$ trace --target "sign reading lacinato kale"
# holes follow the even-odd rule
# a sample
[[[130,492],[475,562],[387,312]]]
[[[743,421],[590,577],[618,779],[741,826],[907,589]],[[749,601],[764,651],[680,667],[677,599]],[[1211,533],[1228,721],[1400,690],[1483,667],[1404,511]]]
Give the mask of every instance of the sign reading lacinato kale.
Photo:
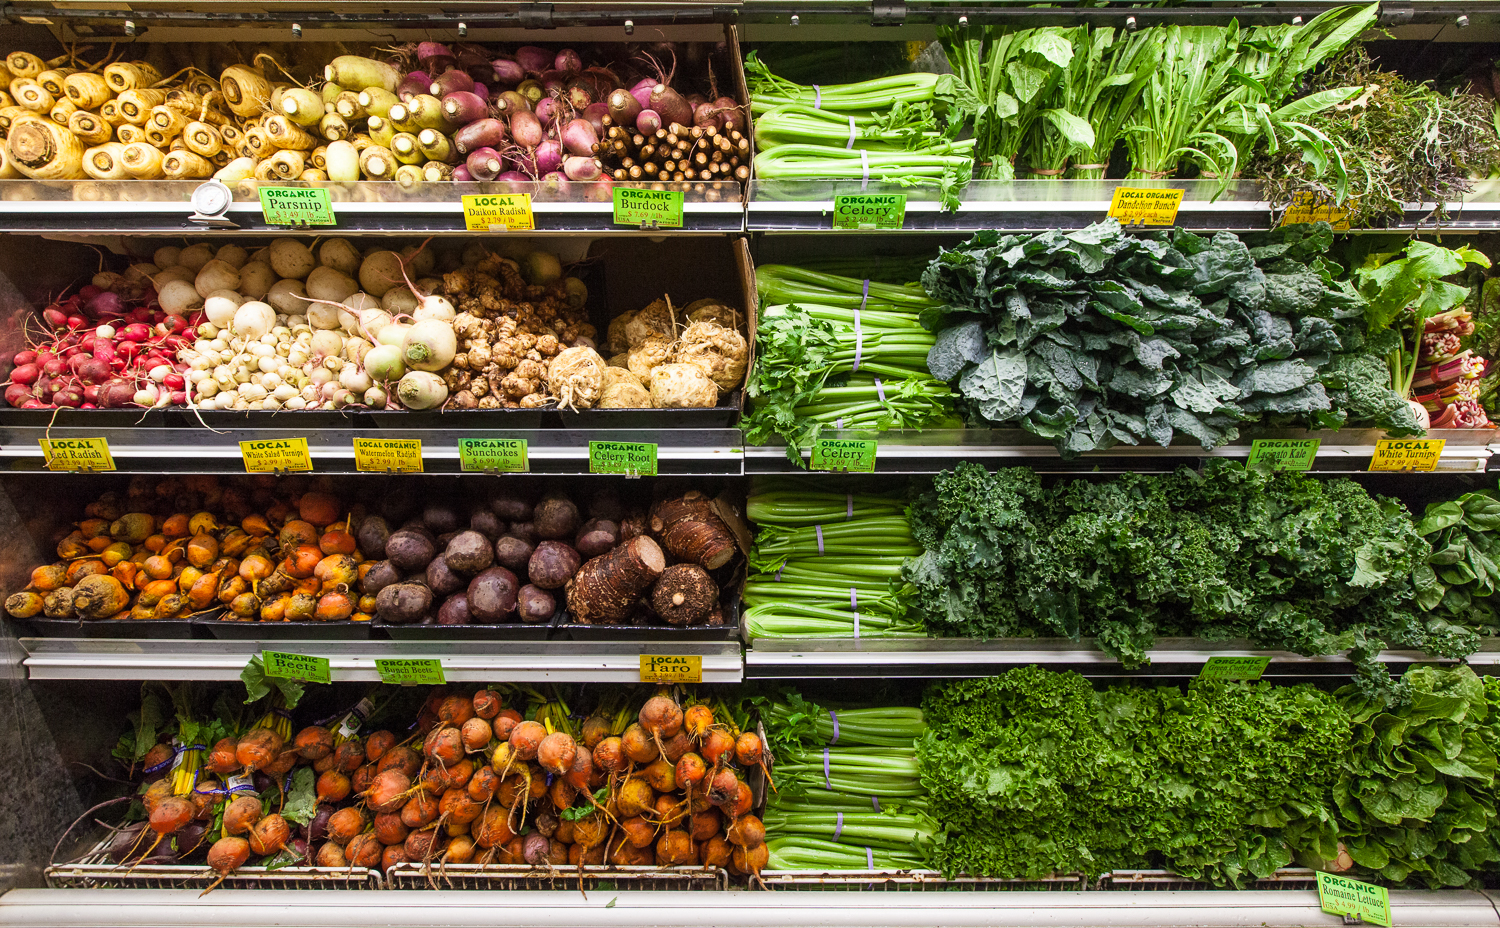
[[[923,286],[944,307],[924,314],[924,322],[941,331],[928,359],[931,374],[958,387],[969,421],[978,426],[1018,426],[1052,441],[1064,457],[1147,441],[1166,446],[1181,432],[1208,450],[1234,439],[1245,424],[1334,428],[1349,424],[1380,427],[1398,435],[1417,433],[1413,411],[1389,386],[1384,354],[1396,347],[1394,332],[1368,333],[1362,298],[1347,284],[1334,279],[1336,268],[1324,255],[1333,237],[1327,224],[1269,232],[1256,247],[1227,232],[1206,238],[1183,230],[1129,235],[1113,220],[1079,231],[1016,235],[982,232],[960,247],[943,251],[924,273]]]

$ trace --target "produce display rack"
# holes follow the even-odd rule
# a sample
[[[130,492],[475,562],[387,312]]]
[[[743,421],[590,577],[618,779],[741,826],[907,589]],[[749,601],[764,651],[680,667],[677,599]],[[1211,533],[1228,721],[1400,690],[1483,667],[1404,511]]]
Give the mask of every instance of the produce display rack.
[[[724,891],[729,888],[728,873],[720,868],[686,867],[590,867],[562,866],[537,869],[528,865],[468,864],[429,865],[408,862],[392,867],[386,874],[386,884],[393,890],[478,890],[516,892],[520,891],[599,892],[628,891],[678,892]]]

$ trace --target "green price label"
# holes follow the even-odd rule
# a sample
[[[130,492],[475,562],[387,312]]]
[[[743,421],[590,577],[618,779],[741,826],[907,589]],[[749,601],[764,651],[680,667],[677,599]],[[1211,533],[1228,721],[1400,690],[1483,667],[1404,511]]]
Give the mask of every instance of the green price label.
[[[1325,912],[1336,915],[1353,915],[1365,922],[1390,928],[1392,921],[1388,889],[1326,872],[1317,872],[1317,880],[1320,908]]]
[[[877,449],[877,442],[873,440],[829,439],[817,439],[812,447],[810,466],[811,470],[862,472],[874,472]]]
[[[903,228],[906,205],[906,196],[897,194],[887,195],[860,195],[835,195],[834,203],[833,228],[845,230],[874,229],[899,229]]]
[[[490,472],[523,473],[529,471],[528,441],[518,439],[492,439],[467,438],[457,441],[462,472]]]
[[[328,659],[298,654],[272,651],[261,651],[265,676],[282,678],[314,683],[330,684],[330,663]]]
[[[1272,470],[1286,470],[1305,471],[1311,468],[1320,445],[1320,440],[1310,439],[1281,440],[1277,439],[1252,440],[1251,450],[1247,462],[1248,467],[1264,463],[1269,465]]]
[[[679,190],[655,190],[638,188],[614,187],[613,192],[613,222],[618,225],[654,225],[661,228],[679,228],[683,226],[683,214],[684,192]]]
[[[589,441],[589,456],[590,472],[597,474],[623,474],[631,476],[655,476],[657,472],[657,445],[648,443],[615,442],[607,441]]]
[[[440,685],[446,682],[440,659],[375,659],[377,671],[383,683],[402,685]]]
[[[335,225],[336,221],[327,190],[319,188],[283,187],[259,187],[258,191],[261,202],[265,223],[272,225]]]
[[[1239,680],[1259,680],[1271,661],[1271,657],[1249,657],[1215,656],[1207,661],[1198,675],[1198,679]]]

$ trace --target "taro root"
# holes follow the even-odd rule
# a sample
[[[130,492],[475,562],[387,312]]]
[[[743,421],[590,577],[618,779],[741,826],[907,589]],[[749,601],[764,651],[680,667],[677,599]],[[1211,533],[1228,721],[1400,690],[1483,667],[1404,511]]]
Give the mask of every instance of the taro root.
[[[690,491],[680,496],[659,501],[650,509],[649,530],[675,559],[694,563],[711,570],[723,567],[736,553],[735,541],[728,528],[713,510],[710,498],[698,491]]]
[[[660,577],[666,566],[666,559],[660,547],[649,536],[639,536],[584,564],[566,586],[568,607],[577,621],[583,624],[611,622],[625,618],[635,606],[637,599]]]
[[[703,623],[718,602],[719,587],[703,568],[695,564],[677,564],[666,568],[652,590],[651,605],[661,618],[672,625],[693,625]]]

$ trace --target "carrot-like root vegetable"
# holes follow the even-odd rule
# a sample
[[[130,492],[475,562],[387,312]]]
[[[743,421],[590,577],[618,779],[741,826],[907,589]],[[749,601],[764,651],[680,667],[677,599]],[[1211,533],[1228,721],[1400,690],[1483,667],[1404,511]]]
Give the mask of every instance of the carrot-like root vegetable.
[[[219,839],[209,849],[207,863],[219,874],[219,878],[211,884],[200,894],[200,898],[221,885],[227,876],[245,864],[251,853],[250,842],[244,838],[235,836],[228,836]]]

